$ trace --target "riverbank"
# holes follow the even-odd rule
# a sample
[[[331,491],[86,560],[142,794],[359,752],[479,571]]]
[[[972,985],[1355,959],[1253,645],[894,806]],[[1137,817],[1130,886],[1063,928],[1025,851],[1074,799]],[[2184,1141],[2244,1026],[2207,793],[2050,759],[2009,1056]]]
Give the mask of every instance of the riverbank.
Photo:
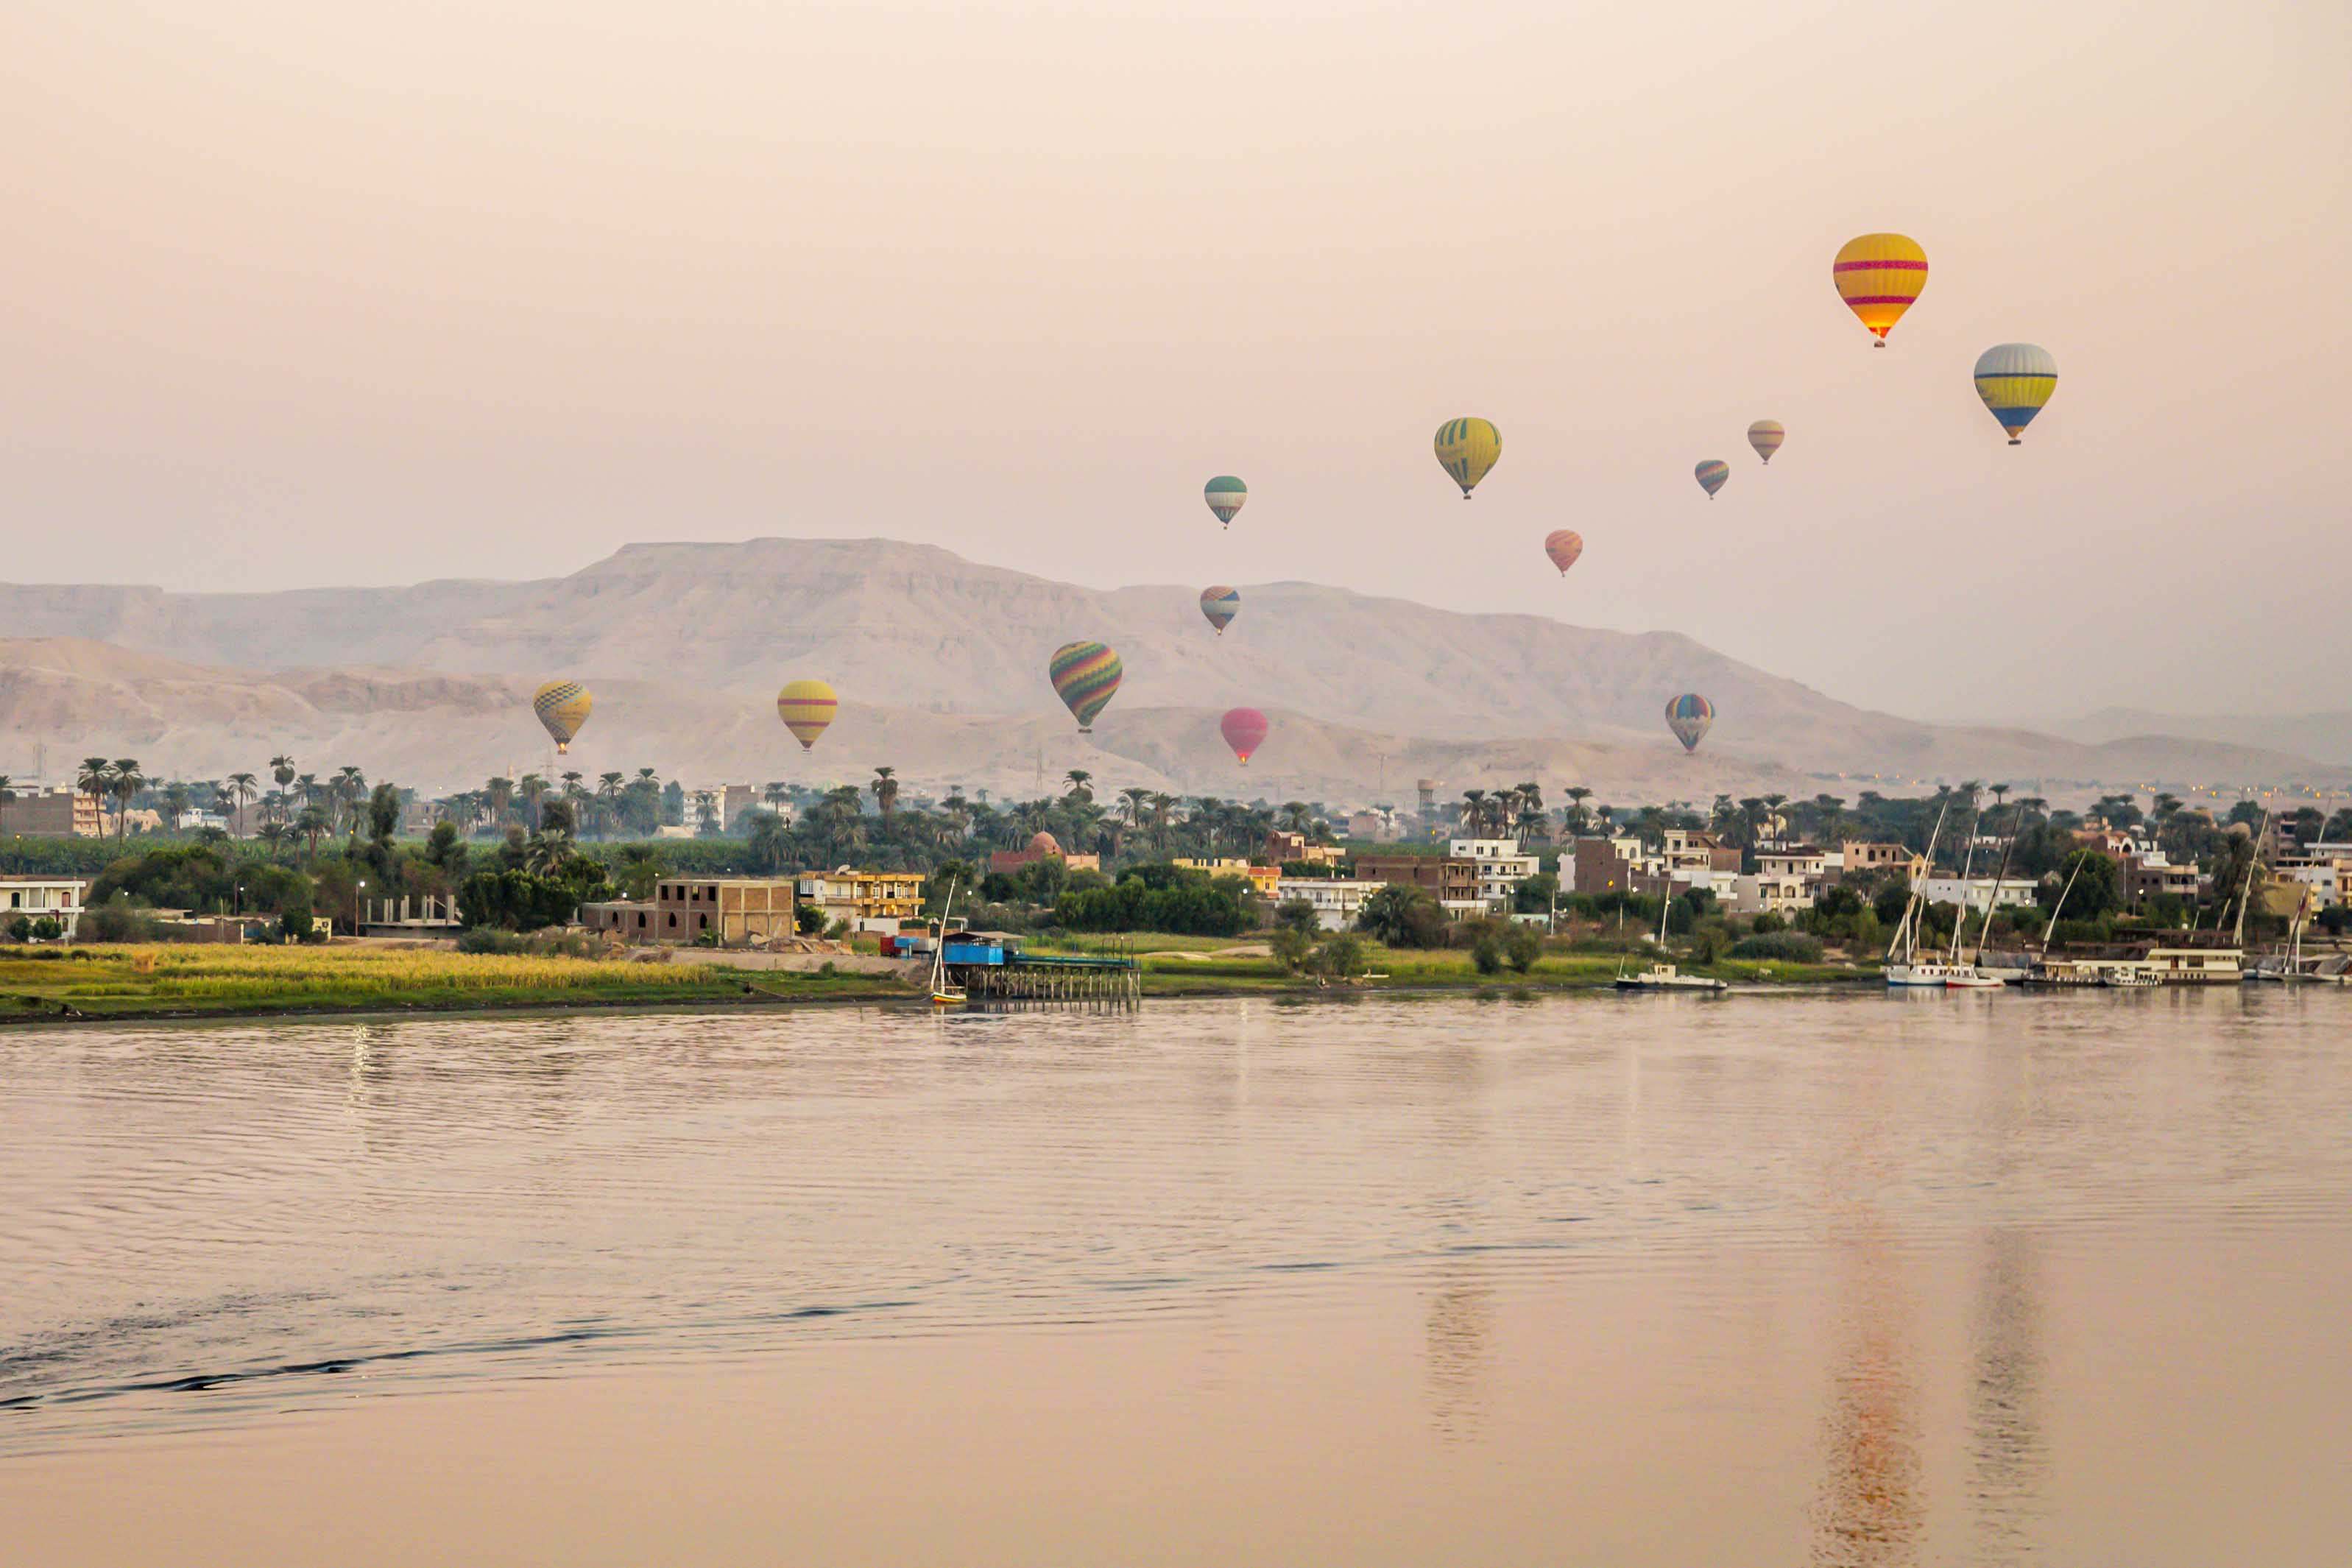
[[[608,959],[488,954],[359,946],[244,947],[177,943],[51,948],[0,956],[0,1024],[417,1012],[467,1012],[899,1002],[919,999],[902,981],[890,975],[831,970],[748,969],[667,950]],[[1467,952],[1366,949],[1371,974],[1346,983],[1291,973],[1259,944],[1198,942],[1141,952],[1145,997],[1599,990],[1610,987],[1621,967],[1616,955],[1547,954],[1525,971],[1479,973]],[[1814,986],[1877,982],[1876,969],[1842,964],[1726,961],[1693,970],[1736,984]]]
[[[501,955],[341,946],[323,948],[154,944],[41,949],[37,955],[0,957],[0,1023],[417,1011],[450,1012],[861,1001],[904,997],[907,988],[891,978],[848,973],[764,971],[754,973],[701,963]]]

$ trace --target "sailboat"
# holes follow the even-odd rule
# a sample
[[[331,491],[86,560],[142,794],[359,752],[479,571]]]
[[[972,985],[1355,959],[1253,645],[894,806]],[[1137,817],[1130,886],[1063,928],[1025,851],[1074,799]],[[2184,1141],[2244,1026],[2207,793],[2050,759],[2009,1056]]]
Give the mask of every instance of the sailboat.
[[[2008,982],[1982,969],[1982,959],[2021,821],[2023,806],[2021,801],[1987,904],[1983,925],[1974,956],[1965,963],[1958,963],[1960,938],[1968,914],[1967,879],[1964,871],[1959,911],[1956,919],[1952,952],[1953,963],[1945,981],[1948,989],[1999,989]]]
[[[1647,969],[1630,976],[1622,973],[1622,968],[1613,984],[1620,991],[1697,991],[1718,992],[1728,990],[1727,982],[1705,976],[1682,974],[1674,963],[1654,961]],[[1671,879],[1663,881],[1661,918],[1656,942],[1662,949],[1665,941],[1667,920],[1672,902]],[[1621,931],[1622,911],[1621,903]]]
[[[1933,868],[1934,857],[1949,805],[1948,797],[1940,812],[1925,855],[1913,877],[1903,917],[1889,944],[1885,969],[1885,983],[1891,987],[1944,988],[1952,968],[1951,964],[1918,961],[1917,943],[1926,901],[1924,891],[1925,873]]]
[[[930,981],[930,1002],[937,1005],[953,1005],[968,1000],[966,987],[950,981],[946,973],[944,959],[949,917],[956,889],[956,880],[951,878],[950,892],[943,906],[937,937],[934,942],[934,961]]]

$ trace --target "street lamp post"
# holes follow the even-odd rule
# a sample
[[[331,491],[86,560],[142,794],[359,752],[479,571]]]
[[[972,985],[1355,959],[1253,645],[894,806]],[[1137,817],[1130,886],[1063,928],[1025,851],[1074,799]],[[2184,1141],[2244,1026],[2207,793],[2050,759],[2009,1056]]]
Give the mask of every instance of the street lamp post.
[[[352,933],[355,938],[359,933],[359,912],[362,896],[367,885],[364,879],[361,879],[356,881],[352,903]]]

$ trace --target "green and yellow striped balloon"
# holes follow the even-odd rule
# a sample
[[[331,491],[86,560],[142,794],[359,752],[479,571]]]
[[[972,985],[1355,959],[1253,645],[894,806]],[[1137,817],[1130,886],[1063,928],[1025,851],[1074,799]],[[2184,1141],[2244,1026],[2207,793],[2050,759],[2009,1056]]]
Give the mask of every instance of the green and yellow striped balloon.
[[[588,690],[576,680],[560,679],[548,682],[537,690],[531,702],[534,712],[555,742],[559,754],[568,753],[569,744],[589,716],[593,702]]]
[[[1066,644],[1055,651],[1049,663],[1049,674],[1055,691],[1077,721],[1081,733],[1090,733],[1092,722],[1115,695],[1122,679],[1123,666],[1118,653],[1099,642],[1087,641]]]
[[[1499,434],[1495,426],[1484,418],[1464,417],[1449,420],[1439,427],[1434,439],[1435,455],[1442,467],[1461,488],[1464,500],[1470,500],[1472,490],[1498,460],[1500,447]]]

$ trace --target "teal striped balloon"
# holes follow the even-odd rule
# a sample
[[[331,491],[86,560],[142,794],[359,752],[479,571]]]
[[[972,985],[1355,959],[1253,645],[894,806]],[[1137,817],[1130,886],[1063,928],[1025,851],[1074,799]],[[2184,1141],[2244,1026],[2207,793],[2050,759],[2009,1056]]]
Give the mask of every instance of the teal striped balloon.
[[[1227,526],[1247,500],[1246,485],[1238,478],[1227,475],[1213,478],[1204,487],[1204,498],[1210,509],[1222,523]]]
[[[1695,470],[1696,479],[1710,500],[1721,489],[1727,479],[1729,469],[1728,463],[1719,459],[1707,459],[1696,464]]]
[[[1201,592],[1199,602],[1202,611],[1220,636],[1239,612],[1240,600],[1237,590],[1230,585],[1211,585]]]

